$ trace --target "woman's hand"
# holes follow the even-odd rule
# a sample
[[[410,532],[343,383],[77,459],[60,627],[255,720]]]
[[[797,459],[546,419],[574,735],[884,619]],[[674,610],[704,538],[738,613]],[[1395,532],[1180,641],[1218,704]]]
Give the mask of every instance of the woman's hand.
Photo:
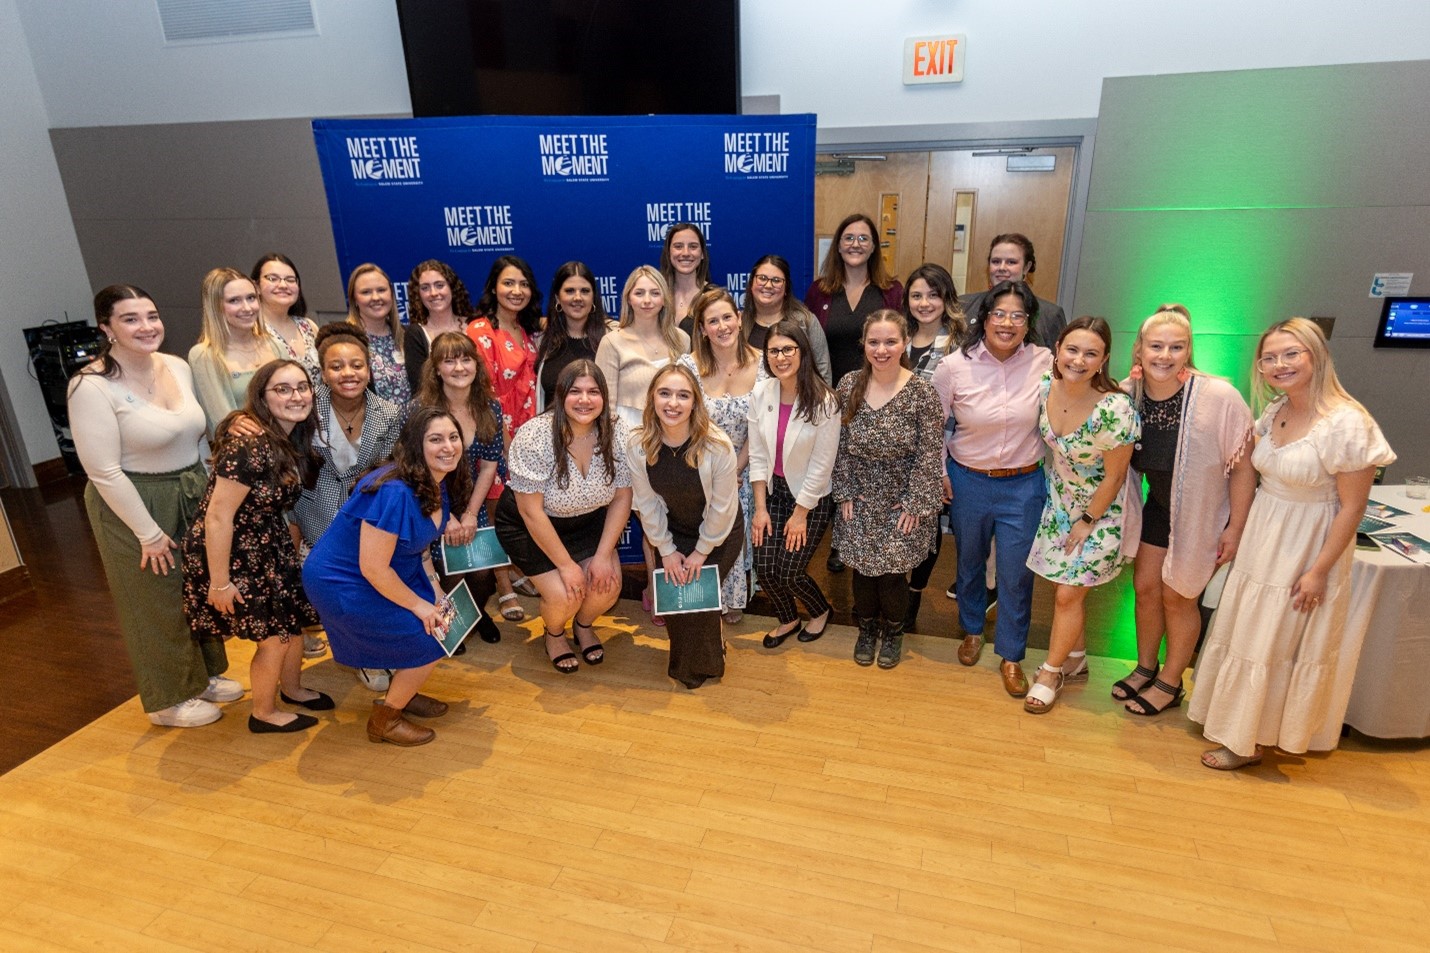
[[[1227,527],[1220,536],[1218,543],[1216,565],[1220,566],[1230,562],[1234,559],[1238,551],[1241,531]]]
[[[1319,606],[1324,599],[1327,586],[1327,578],[1326,574],[1313,569],[1301,575],[1292,588],[1292,608],[1297,611],[1310,612]]]
[[[685,585],[688,580],[686,576],[685,565],[685,559],[678,551],[669,555],[662,556],[662,567],[666,573],[668,580],[678,586]]]
[[[235,610],[234,605],[245,601],[236,585],[231,580],[226,587],[215,587],[211,581],[208,587],[206,602],[221,614],[226,615],[232,615]]]
[[[603,551],[598,550],[588,563],[586,572],[587,584],[590,590],[599,593],[619,592],[621,584],[621,567],[616,549]]]
[[[904,535],[909,535],[916,529],[919,524],[919,517],[907,512],[901,512],[896,524],[896,528],[898,532]],[[897,505],[892,509],[901,509],[901,506]]]
[[[584,600],[586,592],[586,576],[579,564],[571,561],[557,567],[558,575],[569,597],[579,603]]]
[[[252,417],[245,413],[236,415],[229,423],[229,432],[244,437],[254,437],[263,435],[265,431],[261,425]]]
[[[463,513],[459,519],[449,521],[445,537],[446,542],[452,546],[464,546],[471,542],[475,536],[478,526],[478,516],[474,513]]]
[[[423,624],[425,632],[440,640],[445,634],[441,625],[443,613],[438,606],[431,602],[423,601],[414,606],[411,610]]]
[[[177,547],[168,535],[164,534],[155,542],[141,545],[141,558],[139,566],[141,570],[149,569],[157,575],[167,575],[170,569],[175,567],[176,563],[173,552]]]
[[[763,508],[758,508],[751,520],[751,537],[752,545],[757,546],[762,544],[766,535],[771,531],[771,521],[768,511]]]
[[[1066,555],[1073,555],[1081,550],[1094,529],[1093,525],[1079,519],[1073,525],[1069,532],[1063,548]]]
[[[796,510],[785,523],[784,532],[785,549],[790,552],[799,551],[807,542],[807,519],[804,512]]]
[[[946,470],[945,470],[941,477],[943,496],[942,500],[945,505],[951,504],[953,497],[952,485]]]
[[[687,575],[686,583],[694,582],[698,577],[703,566],[706,560],[706,554],[700,552],[697,550],[685,557],[684,566]]]
[[[839,510],[841,519],[846,522],[851,521],[854,517],[854,510],[853,499],[841,502],[839,505]]]

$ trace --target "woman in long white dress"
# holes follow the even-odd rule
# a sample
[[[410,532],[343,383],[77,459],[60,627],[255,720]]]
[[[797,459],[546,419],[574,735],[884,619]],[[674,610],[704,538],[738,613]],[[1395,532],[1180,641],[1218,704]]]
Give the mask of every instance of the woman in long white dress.
[[[1305,319],[1293,318],[1268,328],[1258,344],[1252,377],[1259,405],[1271,399],[1255,428],[1257,443],[1251,460],[1261,478],[1243,537],[1198,665],[1189,715],[1219,747],[1206,751],[1201,759],[1210,769],[1229,770],[1259,763],[1269,746],[1294,754],[1337,747],[1360,647],[1345,644],[1354,535],[1365,508],[1376,467],[1393,462],[1396,457],[1372,417],[1340,386],[1320,327]]]

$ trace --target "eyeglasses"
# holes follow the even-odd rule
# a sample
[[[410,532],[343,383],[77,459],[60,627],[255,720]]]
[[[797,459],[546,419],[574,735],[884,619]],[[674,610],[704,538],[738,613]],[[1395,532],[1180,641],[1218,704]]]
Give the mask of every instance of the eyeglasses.
[[[1017,326],[1026,325],[1029,317],[1027,312],[1019,311],[1007,312],[1000,309],[989,312],[987,319],[989,323],[1002,323]]]
[[[285,276],[274,274],[267,274],[262,276],[264,280],[272,284],[279,285],[292,285],[296,286],[300,283],[297,276]]]
[[[846,234],[841,237],[841,243],[847,245],[865,245],[870,244],[872,240],[871,236],[858,234]]]
[[[754,283],[771,287],[779,287],[785,284],[786,279],[781,276],[771,276],[756,274],[753,278]]]
[[[767,348],[767,355],[774,358],[783,358],[792,356],[798,353],[800,349],[797,345],[787,345],[785,346],[771,347]]]
[[[1301,357],[1307,353],[1306,349],[1292,348],[1278,354],[1270,354],[1264,355],[1257,360],[1257,364],[1264,369],[1270,370],[1281,364],[1289,366],[1297,362]]]
[[[310,383],[306,382],[291,385],[286,383],[281,383],[268,388],[267,392],[275,394],[282,398],[287,398],[296,395],[303,396],[311,393],[312,387]]]

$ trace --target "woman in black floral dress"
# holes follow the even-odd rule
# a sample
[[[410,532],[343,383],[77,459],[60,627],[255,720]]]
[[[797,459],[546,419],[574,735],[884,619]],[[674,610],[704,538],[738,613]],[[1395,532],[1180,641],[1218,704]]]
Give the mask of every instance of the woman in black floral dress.
[[[216,429],[212,472],[203,501],[183,544],[184,605],[191,629],[198,635],[235,636],[258,643],[250,669],[253,703],[248,729],[255,733],[300,731],[317,723],[313,717],[276,709],[276,694],[289,704],[318,711],[335,708],[331,697],[301,685],[302,646],[301,629],[319,620],[303,592],[298,551],[284,514],[294,505],[304,486],[315,479],[320,462],[311,446],[317,424],[311,380],[300,362],[277,359],[258,369],[248,386],[246,406],[222,421]],[[264,431],[255,437],[239,433],[232,425],[240,415]]]

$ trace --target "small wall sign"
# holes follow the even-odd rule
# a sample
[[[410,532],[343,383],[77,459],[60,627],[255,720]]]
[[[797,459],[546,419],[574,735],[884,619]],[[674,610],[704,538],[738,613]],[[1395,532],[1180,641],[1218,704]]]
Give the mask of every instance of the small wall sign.
[[[905,85],[961,82],[964,77],[964,63],[966,55],[966,36],[962,34],[951,34],[939,36],[913,37],[905,39],[903,65],[903,81]]]

